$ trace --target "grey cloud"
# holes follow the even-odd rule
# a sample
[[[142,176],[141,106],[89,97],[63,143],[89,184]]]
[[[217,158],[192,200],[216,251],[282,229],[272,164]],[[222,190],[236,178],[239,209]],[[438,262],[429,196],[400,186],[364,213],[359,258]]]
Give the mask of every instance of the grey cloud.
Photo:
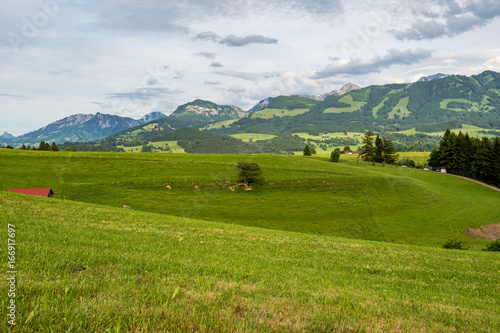
[[[239,94],[246,92],[246,89],[240,86],[232,86],[228,88],[228,91],[232,93]]]
[[[175,95],[183,93],[183,91],[177,90],[171,90],[167,88],[158,87],[152,88],[149,87],[145,88],[140,88],[136,89],[132,92],[128,93],[111,93],[107,96],[112,99],[117,99],[133,101],[149,101],[158,99],[167,96],[171,95]]]
[[[9,97],[15,98],[19,98],[28,99],[29,97],[21,95],[5,94],[0,94],[0,96]]]
[[[393,31],[394,36],[398,39],[401,40],[409,39],[413,40],[432,39],[440,37],[445,33],[446,29],[444,25],[439,23],[434,20],[426,21],[421,20],[417,20],[413,25],[411,29],[407,29],[403,31]]]
[[[198,52],[194,54],[195,56],[204,57],[208,59],[215,59],[216,55],[215,53],[205,52]]]
[[[433,13],[425,10],[421,14],[426,17],[434,19],[427,21],[417,20],[410,28],[402,30],[392,30],[390,31],[398,40],[418,40],[439,38],[445,36],[452,37],[471,30],[477,27],[484,26],[500,15],[500,1],[483,1],[477,0],[469,1],[462,5],[453,0],[444,0],[439,3],[442,7],[442,12],[438,13]]]
[[[222,44],[224,44],[229,46],[238,47],[244,46],[250,44],[256,43],[271,44],[277,44],[278,40],[274,38],[270,38],[259,35],[251,35],[243,37],[238,37],[234,35],[230,35],[219,42]]]
[[[223,65],[217,62],[212,62],[210,66],[211,67],[219,68],[223,67]]]
[[[217,71],[213,73],[224,76],[237,78],[250,81],[258,81],[262,79],[265,79],[279,76],[279,74],[277,73],[268,72],[262,73],[251,73],[232,71]]]
[[[315,1],[303,0],[261,0],[245,1],[223,0],[185,0],[181,2],[170,0],[103,0],[97,5],[98,19],[101,23],[113,28],[132,30],[167,31],[175,31],[179,33],[188,33],[190,29],[183,25],[192,20],[199,21],[224,18],[234,19],[238,18],[261,17],[263,13],[284,14],[330,19],[342,12],[341,0],[319,0]]]
[[[204,84],[207,85],[221,85],[221,82],[217,81],[205,81]]]
[[[196,40],[203,40],[208,41],[217,42],[220,38],[216,33],[209,31],[205,32],[199,33],[193,38]]]
[[[431,52],[423,49],[401,51],[393,49],[388,50],[388,54],[382,57],[378,56],[368,61],[364,61],[359,59],[354,59],[346,64],[339,65],[335,63],[329,65],[321,71],[315,72],[317,73],[312,77],[316,79],[321,79],[343,74],[354,75],[358,75],[370,73],[379,73],[384,69],[396,65],[408,65],[419,62],[431,56]]]

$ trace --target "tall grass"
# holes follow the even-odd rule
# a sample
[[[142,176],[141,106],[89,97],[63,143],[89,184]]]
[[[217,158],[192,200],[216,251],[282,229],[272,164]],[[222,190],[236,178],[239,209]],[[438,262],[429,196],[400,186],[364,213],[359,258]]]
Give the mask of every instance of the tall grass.
[[[17,230],[18,254],[18,270],[17,323],[11,332],[391,332],[496,332],[500,330],[499,276],[500,256],[490,252],[459,251],[362,241],[217,223],[69,201],[0,193],[1,225],[14,224]],[[7,297],[1,297],[0,304],[4,310],[7,305]],[[3,295],[7,294],[7,283],[2,283]]]

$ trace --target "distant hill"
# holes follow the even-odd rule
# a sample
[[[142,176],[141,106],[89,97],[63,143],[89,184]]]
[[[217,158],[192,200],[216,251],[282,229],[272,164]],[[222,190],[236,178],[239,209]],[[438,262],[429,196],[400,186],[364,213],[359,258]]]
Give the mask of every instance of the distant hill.
[[[441,79],[450,76],[449,74],[438,73],[433,75],[422,77],[416,82],[426,82],[431,81],[437,79]]]
[[[0,139],[5,140],[7,140],[15,138],[16,137],[11,134],[6,132],[4,132],[1,136],[0,134]]]
[[[363,133],[367,130],[383,134],[401,147],[410,147],[426,145],[424,149],[434,149],[438,138],[435,133],[450,129],[461,128],[465,125],[479,127],[478,131],[497,133],[500,128],[500,74],[492,71],[486,71],[481,74],[469,77],[460,75],[452,75],[439,79],[412,83],[377,85],[361,88],[354,85],[347,85],[342,95],[331,94],[323,100],[315,98],[292,96],[280,96],[262,101],[248,113],[234,106],[221,106],[211,102],[198,100],[179,106],[173,114],[167,117],[117,133],[103,140],[93,143],[91,149],[114,150],[120,147],[135,147],[150,144],[159,135],[187,127],[202,129],[225,136],[233,135],[255,139],[261,135],[268,136],[261,140],[269,140],[273,136],[278,136],[272,147],[252,148],[264,152],[278,151],[282,153],[290,152],[288,145],[284,144],[283,135],[302,133],[312,136],[318,136],[322,133]]]
[[[338,90],[334,90],[328,93],[323,94],[318,96],[312,95],[293,95],[289,97],[305,98],[314,100],[321,101],[325,99],[330,96],[337,95],[342,95],[346,93],[355,90],[362,88],[352,83],[348,83],[344,85]],[[269,97],[263,100],[262,100],[251,108],[247,113],[253,113],[264,109],[276,98],[272,97]]]
[[[239,119],[246,116],[248,113],[235,106],[227,105],[221,105],[208,101],[198,99],[196,100],[179,106],[173,113],[166,117],[153,120],[145,124],[141,124],[122,130],[111,135],[103,140],[95,140],[85,144],[77,144],[79,149],[94,150],[113,150],[111,151],[121,150],[116,146],[138,146],[143,145],[151,141],[154,137],[180,129],[188,127],[193,128],[200,128],[212,123],[220,122],[228,120]]]
[[[69,141],[79,141],[84,142],[101,139],[128,128],[142,124],[147,121],[165,117],[163,113],[157,112],[149,114],[138,120],[130,118],[113,115],[98,113],[94,115],[90,114],[80,114],[72,115],[57,121],[37,130],[17,137],[9,140],[9,144],[19,146],[23,144],[28,145],[35,145],[43,141],[51,142],[53,141],[58,144]]]
[[[399,84],[375,85],[350,91],[342,95],[331,95],[322,101],[308,100],[312,102],[307,107],[303,102],[303,97],[287,97],[283,109],[278,112],[270,109],[276,104],[276,99],[265,108],[222,129],[212,129],[228,135],[234,132],[264,133],[271,134],[305,132],[311,134],[339,132],[340,131],[363,132],[369,129],[378,132],[397,132],[424,126],[430,132],[444,131],[453,122],[471,125],[486,129],[500,129],[500,74],[492,71],[487,71],[482,74],[470,77],[458,75],[451,75],[444,78],[407,84]]]

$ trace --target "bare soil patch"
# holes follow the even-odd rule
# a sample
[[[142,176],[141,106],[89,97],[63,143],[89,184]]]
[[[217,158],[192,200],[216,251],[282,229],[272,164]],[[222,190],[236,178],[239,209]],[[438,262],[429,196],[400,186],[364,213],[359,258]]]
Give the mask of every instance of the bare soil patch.
[[[470,237],[490,240],[495,240],[500,239],[500,223],[496,223],[498,224],[494,224],[482,226],[474,229],[468,229],[463,232]]]

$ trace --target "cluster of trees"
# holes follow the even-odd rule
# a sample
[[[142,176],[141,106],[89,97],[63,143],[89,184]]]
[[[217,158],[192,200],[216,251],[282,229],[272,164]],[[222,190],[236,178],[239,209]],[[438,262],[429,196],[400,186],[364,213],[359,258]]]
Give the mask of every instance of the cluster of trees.
[[[46,143],[45,141],[41,141],[37,149],[37,147],[29,145],[27,147],[24,143],[23,145],[17,149],[24,150],[30,150],[49,151],[58,151],[59,149],[56,143],[54,142],[51,143],[53,144]],[[9,145],[5,148],[8,148],[12,149],[14,148]]]
[[[466,132],[465,136],[461,131],[458,135],[447,129],[444,134],[439,145],[439,150],[433,150],[428,161],[429,166],[437,168],[441,167],[445,167],[448,173],[450,173],[475,179],[495,186],[500,187],[500,138],[496,137],[493,141],[486,137],[481,139],[477,138],[471,138]]]
[[[312,148],[308,145],[306,145],[303,151],[303,155],[306,156],[310,156],[317,153],[315,149],[316,148]]]
[[[374,135],[371,131],[367,131],[364,136],[362,140],[363,145],[360,150],[360,157],[365,161],[379,163],[392,164],[396,164],[399,155],[395,153],[393,143],[389,140],[384,137],[382,139],[378,134],[375,138]]]

